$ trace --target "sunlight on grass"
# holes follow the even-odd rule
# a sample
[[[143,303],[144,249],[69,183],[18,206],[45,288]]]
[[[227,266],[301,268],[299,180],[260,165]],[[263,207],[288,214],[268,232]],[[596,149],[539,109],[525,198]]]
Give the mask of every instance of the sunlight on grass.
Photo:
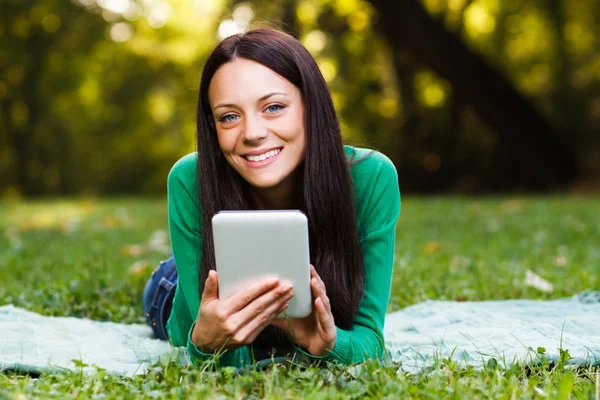
[[[27,207],[17,206],[8,206],[4,213],[0,214],[0,220],[2,225],[14,227],[22,231],[53,228],[59,228],[67,230],[69,225],[78,224],[81,220],[95,211],[96,207],[94,203],[90,201],[75,202],[56,202],[51,205],[41,204]]]
[[[403,198],[402,213],[397,232],[396,260],[389,311],[430,299],[454,300],[458,301],[521,298],[548,299],[570,296],[584,290],[600,288],[600,264],[598,198]],[[123,199],[101,200],[71,200],[0,203],[0,305],[10,304],[47,315],[64,315],[128,323],[143,323],[141,294],[147,278],[158,262],[169,255],[166,199]],[[9,373],[0,374],[0,392],[18,398],[42,397],[111,398],[147,397],[160,398],[363,398],[536,398],[595,398],[598,368],[583,368],[545,363],[533,367],[515,365],[504,368],[496,364],[477,369],[461,366],[451,360],[439,358],[433,368],[423,375],[405,374],[396,365],[374,362],[357,366],[301,369],[293,366],[275,366],[265,372],[248,372],[236,377],[230,368],[211,373],[202,366],[180,368],[173,364],[158,366],[145,375],[127,379],[108,375],[101,370],[91,377],[69,372],[34,379]]]

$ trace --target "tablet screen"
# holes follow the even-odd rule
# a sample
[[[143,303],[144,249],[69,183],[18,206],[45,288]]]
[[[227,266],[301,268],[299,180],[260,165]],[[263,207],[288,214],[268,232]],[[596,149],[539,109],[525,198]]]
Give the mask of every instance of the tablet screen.
[[[294,296],[290,301],[286,314],[291,317],[299,318],[308,316],[312,309],[310,282],[310,267],[308,225],[307,217],[298,210],[263,210],[259,211],[228,211],[220,212],[213,217],[212,221],[216,267],[218,274],[220,298],[228,298],[242,288],[258,279],[269,277],[277,277],[280,281],[292,284]]]

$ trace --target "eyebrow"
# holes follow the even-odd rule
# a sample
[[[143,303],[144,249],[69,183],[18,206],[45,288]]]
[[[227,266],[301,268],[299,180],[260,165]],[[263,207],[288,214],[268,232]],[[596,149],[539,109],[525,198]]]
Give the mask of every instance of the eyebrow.
[[[258,102],[262,102],[275,95],[286,95],[287,97],[287,94],[282,92],[272,92],[261,97],[258,101]],[[227,107],[225,108],[235,107],[235,104],[227,103],[221,103],[223,104],[219,104],[212,109],[215,110],[219,108]]]

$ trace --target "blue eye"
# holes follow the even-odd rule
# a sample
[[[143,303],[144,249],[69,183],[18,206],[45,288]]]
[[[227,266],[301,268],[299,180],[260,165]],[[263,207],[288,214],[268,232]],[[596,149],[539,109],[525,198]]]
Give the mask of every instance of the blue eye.
[[[237,116],[234,114],[227,114],[223,116],[218,120],[221,122],[225,122],[225,123],[229,122],[233,122]]]
[[[266,110],[269,113],[274,113],[284,108],[284,106],[279,104],[274,104],[267,107]]]

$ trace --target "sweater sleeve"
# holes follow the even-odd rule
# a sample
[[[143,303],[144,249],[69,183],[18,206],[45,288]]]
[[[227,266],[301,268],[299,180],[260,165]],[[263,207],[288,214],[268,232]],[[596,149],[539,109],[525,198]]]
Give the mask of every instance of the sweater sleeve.
[[[385,352],[383,330],[391,286],[395,243],[396,223],[400,214],[400,197],[397,174],[394,166],[388,158],[379,153],[374,153],[364,161],[367,165],[360,167],[361,171],[354,173],[357,201],[357,213],[360,219],[359,224],[360,243],[362,248],[365,268],[365,280],[364,293],[352,329],[348,330],[337,328],[336,344],[331,352],[321,358],[327,361],[334,361],[345,364],[361,362],[367,359],[381,359]],[[369,164],[376,166],[370,169]]]
[[[169,334],[173,346],[186,346],[193,362],[198,363],[213,359],[221,366],[234,366],[238,367],[249,363],[250,353],[247,347],[243,347],[236,350],[227,352],[216,358],[211,354],[201,352],[191,340],[191,333],[195,324],[200,305],[200,288],[198,268],[201,260],[202,238],[200,212],[196,179],[196,154],[189,154],[175,164],[168,177],[168,215],[170,237],[178,275],[178,285],[168,326]]]

